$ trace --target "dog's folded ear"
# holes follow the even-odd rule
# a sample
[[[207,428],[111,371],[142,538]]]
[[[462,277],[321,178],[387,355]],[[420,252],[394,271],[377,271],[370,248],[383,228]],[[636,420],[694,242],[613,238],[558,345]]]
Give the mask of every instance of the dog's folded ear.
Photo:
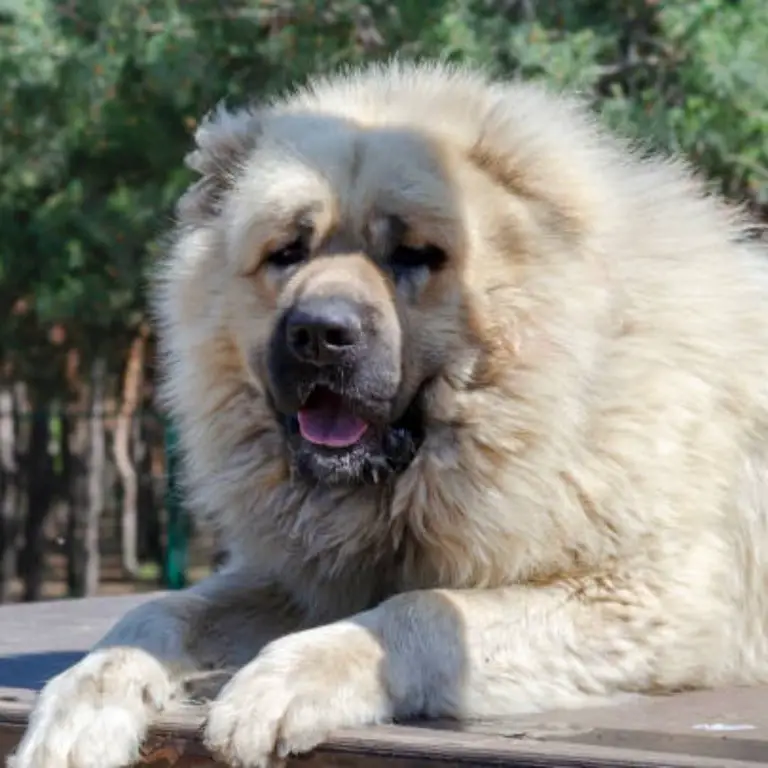
[[[184,157],[185,165],[200,175],[188,188],[178,201],[177,215],[181,221],[193,224],[210,218],[219,212],[222,195],[232,187],[238,171],[246,157],[255,146],[258,138],[260,121],[257,111],[250,109],[230,111],[221,104],[202,120],[194,135],[195,148]]]
[[[534,227],[549,237],[555,232],[564,237],[584,235],[597,223],[601,225],[614,199],[612,182],[608,178],[614,163],[621,163],[615,148],[615,139],[600,129],[585,100],[572,94],[558,93],[539,83],[517,81],[513,85],[495,86],[478,127],[476,139],[468,154],[470,160],[502,189],[525,201],[525,215]]]

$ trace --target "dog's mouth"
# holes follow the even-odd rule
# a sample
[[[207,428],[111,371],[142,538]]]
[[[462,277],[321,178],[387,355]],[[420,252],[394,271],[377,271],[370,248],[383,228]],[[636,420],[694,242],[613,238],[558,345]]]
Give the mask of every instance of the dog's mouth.
[[[348,448],[360,442],[371,426],[370,422],[363,418],[355,412],[353,402],[324,386],[318,386],[313,389],[297,414],[298,426],[301,437],[310,444],[330,448]]]
[[[420,448],[424,438],[424,417],[421,406],[421,391],[417,393],[405,411],[394,421],[389,421],[380,406],[384,404],[357,400],[352,394],[325,384],[313,383],[300,392],[298,408],[292,414],[275,408],[275,413],[285,432],[293,469],[296,475],[314,484],[335,485],[381,484],[405,471],[410,465]]]

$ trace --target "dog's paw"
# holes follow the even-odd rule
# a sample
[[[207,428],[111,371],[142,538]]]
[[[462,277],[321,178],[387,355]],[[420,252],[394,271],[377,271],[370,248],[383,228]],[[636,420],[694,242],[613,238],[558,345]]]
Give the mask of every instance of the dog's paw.
[[[267,646],[257,658],[235,675],[211,706],[206,726],[205,739],[207,747],[229,765],[239,768],[266,768],[280,763],[287,755],[305,752],[315,747],[335,729],[384,721],[392,716],[392,707],[385,687],[381,682],[379,664],[383,654],[377,642],[362,628],[350,623],[341,623],[303,632],[280,639]]]
[[[173,685],[165,668],[151,655],[137,648],[117,647],[94,651],[73,667],[50,681],[43,690],[32,714],[28,728],[14,755],[8,759],[8,768],[121,768],[136,762],[151,718],[164,708],[172,697]]]

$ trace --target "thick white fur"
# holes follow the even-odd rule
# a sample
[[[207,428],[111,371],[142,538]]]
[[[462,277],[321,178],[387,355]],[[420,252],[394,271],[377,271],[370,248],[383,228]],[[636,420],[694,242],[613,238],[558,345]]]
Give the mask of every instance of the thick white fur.
[[[123,619],[91,655],[47,685],[11,768],[118,768],[134,759],[151,715],[170,702],[184,673],[207,668],[242,667],[212,705],[205,738],[232,765],[267,766],[278,756],[311,748],[335,728],[413,715],[484,716],[590,704],[625,691],[647,692],[768,681],[768,267],[765,250],[744,236],[747,221],[705,190],[679,162],[641,158],[597,127],[577,103],[527,84],[490,84],[479,74],[433,66],[394,65],[345,74],[253,112],[219,113],[201,127],[192,159],[202,178],[181,203],[178,236],[158,282],[157,302],[167,373],[167,398],[182,429],[191,503],[226,538],[234,553],[227,568],[199,585],[137,609]],[[291,482],[258,376],[246,372],[247,351],[264,343],[276,305],[242,276],[261,246],[283,236],[292,204],[321,200],[340,218],[364,217],[362,202],[383,189],[437,237],[450,233],[463,260],[457,281],[410,310],[426,345],[438,333],[452,345],[451,361],[429,391],[426,444],[392,491],[307,489]],[[393,129],[368,140],[369,153],[353,175],[348,154],[357,137],[383,127]]]

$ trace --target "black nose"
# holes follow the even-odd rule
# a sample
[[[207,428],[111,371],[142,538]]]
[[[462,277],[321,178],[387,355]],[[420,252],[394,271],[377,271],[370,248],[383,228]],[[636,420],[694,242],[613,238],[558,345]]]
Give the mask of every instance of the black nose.
[[[363,340],[363,325],[360,308],[350,300],[339,297],[314,297],[301,301],[289,311],[286,320],[286,338],[289,349],[300,360],[318,365],[325,365],[338,363],[352,356]]]

